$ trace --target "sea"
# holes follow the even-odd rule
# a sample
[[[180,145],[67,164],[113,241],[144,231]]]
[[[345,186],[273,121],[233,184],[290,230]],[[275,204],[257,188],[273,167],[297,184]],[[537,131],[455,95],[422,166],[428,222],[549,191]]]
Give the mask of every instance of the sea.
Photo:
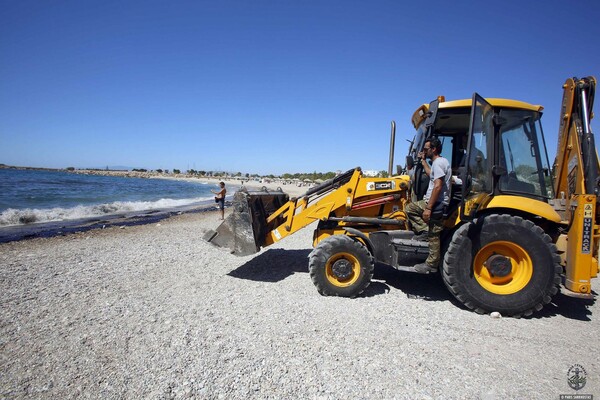
[[[0,169],[0,230],[6,227],[65,221],[104,219],[116,216],[151,215],[158,211],[172,211],[210,204],[212,200],[214,205],[214,196],[210,190],[217,190],[217,183],[207,183],[170,179],[121,177],[78,174],[63,171],[43,170]],[[230,194],[234,193],[234,188],[228,188]]]

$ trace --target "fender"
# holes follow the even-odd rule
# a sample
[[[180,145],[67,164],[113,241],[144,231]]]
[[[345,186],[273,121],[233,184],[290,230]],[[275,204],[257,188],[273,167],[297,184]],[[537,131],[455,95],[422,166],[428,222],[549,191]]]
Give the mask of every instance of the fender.
[[[561,218],[551,205],[545,202],[525,197],[510,195],[497,195],[499,196],[494,196],[486,206],[485,209],[500,208],[510,208],[527,212],[533,215],[536,215],[556,223],[561,223]]]

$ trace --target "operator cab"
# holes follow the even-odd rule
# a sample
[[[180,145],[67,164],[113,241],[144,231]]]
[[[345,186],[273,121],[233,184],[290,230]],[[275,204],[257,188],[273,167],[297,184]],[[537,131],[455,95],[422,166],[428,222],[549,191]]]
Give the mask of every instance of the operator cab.
[[[463,188],[463,192],[470,195],[483,193],[493,195],[518,195],[546,202],[554,196],[549,162],[541,124],[542,107],[510,100],[492,99],[488,102],[477,94],[473,95],[469,138],[470,142],[467,169],[467,174],[471,181],[471,187]],[[488,159],[478,168],[474,167],[480,151]]]
[[[426,192],[430,178],[425,174],[417,157],[427,138],[437,136],[443,144],[442,155],[450,162],[454,180],[451,196],[451,203],[446,213],[450,213],[457,208],[462,198],[469,198],[482,193],[492,195],[518,195],[545,201],[553,196],[549,162],[540,121],[542,107],[518,101],[501,99],[489,99],[489,103],[476,93],[473,100],[446,101],[440,97],[428,105],[421,106],[413,115],[412,122],[417,130],[407,155],[407,170],[412,177],[413,187],[412,200],[420,200]]]

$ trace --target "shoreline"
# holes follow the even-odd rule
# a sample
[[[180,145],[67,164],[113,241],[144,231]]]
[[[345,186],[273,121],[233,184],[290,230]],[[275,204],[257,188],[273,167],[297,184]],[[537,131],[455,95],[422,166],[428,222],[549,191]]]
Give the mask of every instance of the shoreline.
[[[174,216],[184,214],[207,212],[215,209],[213,201],[206,200],[201,202],[183,206],[161,209],[151,209],[125,212],[80,218],[2,226],[0,226],[0,243],[5,243],[38,238],[46,238],[90,231],[96,229],[104,229],[110,227],[122,227],[156,223]],[[261,191],[265,189],[269,191],[276,191],[280,189],[292,198],[300,196],[309,189],[305,186],[298,186],[290,184],[281,184],[281,182],[259,182],[255,181],[245,182],[242,186],[241,180],[214,178],[180,177],[162,176],[153,176],[148,179],[158,179],[179,180],[217,186],[219,182],[224,181],[227,188],[234,188],[229,190],[226,196],[225,210],[230,209],[234,193],[239,189],[244,188],[250,191]],[[121,174],[108,174],[105,176],[124,176],[126,171],[113,171]]]
[[[241,180],[217,178],[208,178],[204,177],[200,178],[194,177],[181,177],[157,176],[149,179],[160,179],[181,180],[198,183],[207,184],[213,184],[218,187],[219,182],[224,182],[227,190],[227,196],[233,196],[233,193],[228,189],[229,187],[242,188],[242,187],[250,191],[261,191],[264,187],[269,191],[276,191],[280,189],[284,192],[288,194],[290,198],[302,196],[311,186],[301,186],[291,183],[284,183],[280,181],[261,182],[250,180]]]
[[[217,184],[222,181],[228,186],[239,187],[243,186],[250,190],[261,190],[263,187],[269,190],[276,190],[279,188],[292,197],[297,197],[302,195],[311,187],[315,184],[280,178],[263,178],[259,181],[251,178],[225,177],[219,176],[213,177],[192,175],[187,173],[173,174],[160,173],[155,171],[112,170],[92,169],[75,169],[71,170],[66,168],[59,169],[53,168],[11,166],[0,163],[0,169],[29,170],[49,171],[85,175],[107,176],[120,177],[150,179],[158,179],[179,180],[209,184]]]
[[[124,228],[130,226],[153,224],[177,215],[207,212],[211,211],[215,208],[210,201],[206,201],[199,204],[190,205],[165,209],[159,209],[135,211],[68,220],[52,221],[0,227],[0,243],[5,243],[40,238],[47,238],[85,232],[92,230],[101,230],[112,227]],[[226,207],[231,207],[231,201],[226,201]]]

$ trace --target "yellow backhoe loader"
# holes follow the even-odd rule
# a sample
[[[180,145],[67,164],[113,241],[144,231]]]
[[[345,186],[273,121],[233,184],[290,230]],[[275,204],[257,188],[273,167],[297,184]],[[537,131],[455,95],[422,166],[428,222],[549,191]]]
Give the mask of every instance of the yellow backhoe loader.
[[[450,292],[467,307],[481,313],[496,311],[508,316],[528,315],[541,309],[561,287],[566,295],[592,299],[591,280],[598,272],[600,165],[590,125],[596,81],[593,77],[568,79],[564,86],[557,153],[554,165],[549,164],[541,123],[542,107],[515,100],[484,98],[475,93],[470,100],[447,101],[442,97],[418,108],[411,118],[416,133],[410,146],[405,169],[392,177],[393,139],[390,154],[389,179],[364,176],[360,168],[355,168],[308,190],[303,196],[292,198],[280,191],[260,192],[239,191],[234,195],[233,212],[216,231],[207,232],[205,239],[238,255],[252,254],[317,221],[308,267],[312,281],[321,295],[358,296],[370,284],[375,263],[382,263],[403,271],[414,271],[414,265],[424,262],[428,254],[428,244],[415,238],[403,210],[408,203],[422,198],[427,188],[427,178],[417,158],[427,138],[438,137],[443,143],[442,155],[449,160],[460,185],[453,185],[450,205],[443,210],[444,228],[442,235],[443,261],[440,266],[441,275]]]

